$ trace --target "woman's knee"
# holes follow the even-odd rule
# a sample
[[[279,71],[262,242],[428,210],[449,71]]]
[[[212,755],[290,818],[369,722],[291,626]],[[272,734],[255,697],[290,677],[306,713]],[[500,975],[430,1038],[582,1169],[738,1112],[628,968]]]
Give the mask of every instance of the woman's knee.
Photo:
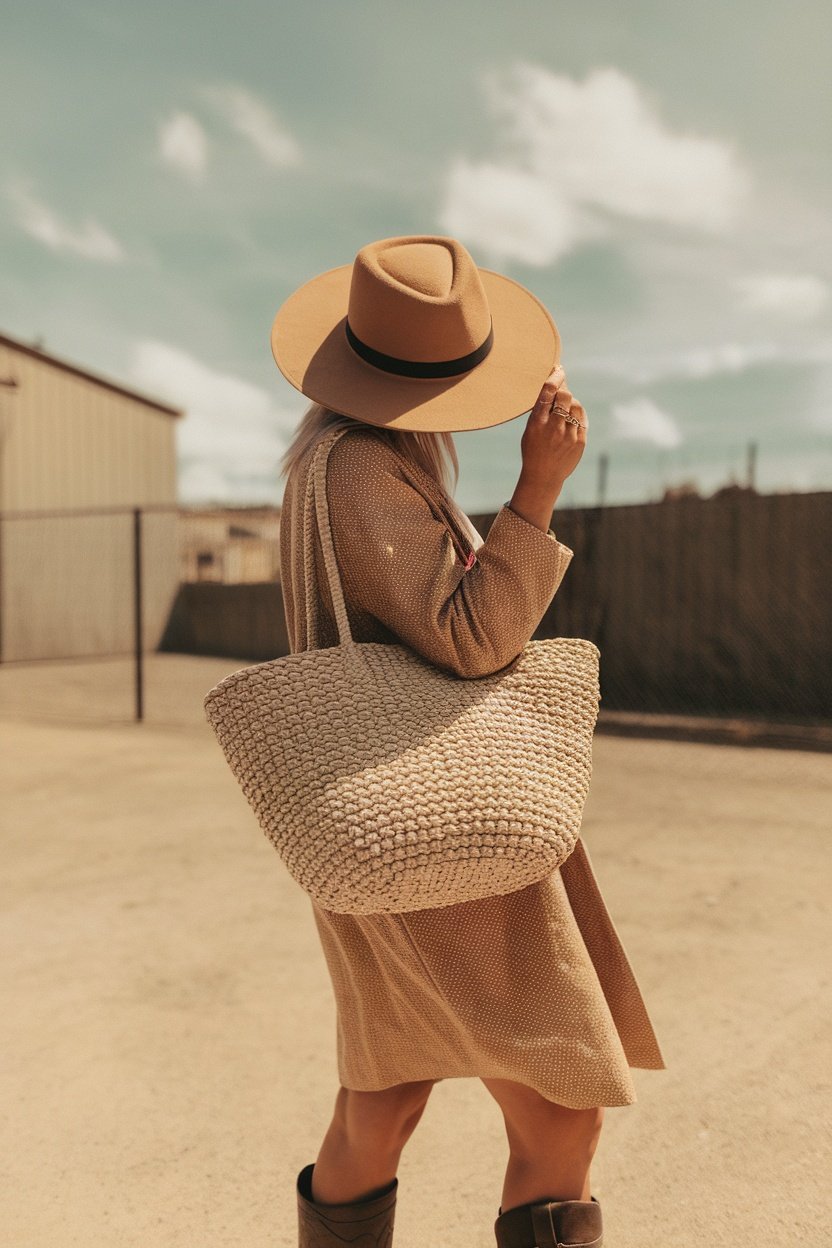
[[[513,1152],[529,1151],[535,1154],[544,1142],[569,1140],[574,1147],[583,1147],[592,1153],[597,1144],[604,1121],[604,1106],[573,1108],[547,1099],[530,1087],[508,1080],[483,1080],[490,1093],[498,1102],[502,1111],[509,1141]]]
[[[398,1084],[378,1091],[360,1091],[340,1087],[336,1104],[336,1117],[349,1141],[368,1147],[378,1148],[386,1145],[393,1150],[402,1147],[422,1116],[435,1081],[430,1080]]]

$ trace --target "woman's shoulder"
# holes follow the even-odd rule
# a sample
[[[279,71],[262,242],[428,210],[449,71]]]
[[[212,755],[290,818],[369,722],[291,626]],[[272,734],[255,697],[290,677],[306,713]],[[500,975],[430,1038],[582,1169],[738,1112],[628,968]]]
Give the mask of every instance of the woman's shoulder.
[[[386,458],[394,461],[397,457],[388,437],[383,430],[377,430],[370,426],[357,426],[348,429],[335,442],[330,453],[330,457],[344,458],[357,457]]]
[[[328,491],[334,494],[343,491],[349,492],[371,488],[380,488],[385,478],[391,474],[400,480],[403,475],[403,466],[400,458],[384,435],[369,429],[350,429],[336,440],[329,453],[327,468]]]
[[[330,502],[346,495],[378,493],[392,477],[402,478],[402,464],[387,439],[369,429],[358,427],[349,429],[333,443],[329,451],[326,469],[327,497]],[[285,508],[294,499],[301,507],[309,486],[309,475],[314,454],[319,445],[319,438],[306,446],[290,471],[285,482],[283,500]]]

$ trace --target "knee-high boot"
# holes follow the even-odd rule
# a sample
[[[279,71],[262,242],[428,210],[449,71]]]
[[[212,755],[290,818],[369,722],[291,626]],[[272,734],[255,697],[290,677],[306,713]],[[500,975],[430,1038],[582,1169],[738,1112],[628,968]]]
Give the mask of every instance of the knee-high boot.
[[[500,1210],[495,1225],[495,1232],[498,1248],[603,1248],[603,1234],[601,1205],[592,1195],[589,1201],[568,1200],[535,1202],[513,1208],[504,1213]]]
[[[392,1242],[398,1181],[395,1177],[387,1186],[362,1199],[344,1204],[327,1204],[314,1201],[311,1193],[312,1163],[301,1170],[297,1180],[297,1195],[299,1248],[344,1248],[349,1245],[359,1248],[391,1248]]]

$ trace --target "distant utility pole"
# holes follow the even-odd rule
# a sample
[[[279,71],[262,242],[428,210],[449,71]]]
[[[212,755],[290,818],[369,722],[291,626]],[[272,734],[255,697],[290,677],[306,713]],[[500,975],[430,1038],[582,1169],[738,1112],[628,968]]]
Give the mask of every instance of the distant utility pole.
[[[597,502],[597,506],[602,507],[605,499],[608,468],[608,457],[607,453],[600,453],[599,458],[598,489]]]
[[[747,485],[751,488],[755,488],[756,461],[757,455],[757,442],[750,442],[748,445],[747,468]]]

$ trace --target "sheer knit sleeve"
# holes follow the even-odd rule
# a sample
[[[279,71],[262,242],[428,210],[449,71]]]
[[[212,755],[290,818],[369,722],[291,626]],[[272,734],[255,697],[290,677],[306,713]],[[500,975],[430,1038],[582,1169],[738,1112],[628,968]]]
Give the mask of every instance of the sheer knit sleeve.
[[[402,641],[433,664],[467,678],[495,673],[515,658],[531,638],[562,580],[574,552],[557,540],[551,529],[544,532],[504,504],[467,570],[458,555],[447,522],[408,478],[396,455],[377,438],[348,435],[339,439],[330,452],[327,476],[327,494],[333,543],[346,598],[377,618]]]

